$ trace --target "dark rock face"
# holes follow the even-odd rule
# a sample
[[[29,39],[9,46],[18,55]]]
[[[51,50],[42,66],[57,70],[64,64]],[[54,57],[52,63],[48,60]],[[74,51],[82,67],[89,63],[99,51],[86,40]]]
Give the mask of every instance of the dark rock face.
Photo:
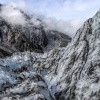
[[[11,56],[15,51],[9,47],[9,46],[4,44],[0,44],[0,58],[3,58],[7,56]]]
[[[2,45],[5,44],[10,47],[15,49],[13,50],[17,52],[19,51],[21,52],[26,51],[30,51],[43,52],[43,47],[45,47],[48,43],[48,41],[44,30],[40,28],[37,28],[31,25],[32,26],[14,26],[8,25],[2,18],[0,21],[0,42]]]
[[[7,51],[7,47],[5,51],[4,47],[6,47],[7,46],[8,47],[8,50],[10,48],[13,51],[10,53],[10,55],[13,54],[14,52],[24,52],[24,51],[31,51],[32,52],[32,51],[38,52],[38,53],[42,53],[45,52],[47,50],[47,51],[53,49],[54,47],[60,47],[60,45],[59,44],[55,44],[56,41],[57,40],[58,42],[62,42],[60,43],[61,44],[61,43],[65,45],[62,45],[62,46],[66,46],[70,42],[71,38],[66,35],[62,34],[58,32],[52,31],[52,30],[50,30],[48,32],[47,31],[45,31],[45,29],[43,28],[43,26],[39,27],[34,26],[32,23],[29,23],[28,21],[26,25],[23,26],[23,25],[12,25],[5,21],[3,18],[0,18],[0,47],[1,47],[0,50],[3,51],[6,53],[6,56],[8,56],[9,55],[9,50]],[[25,17],[29,21],[30,19],[29,19],[29,16],[23,13]],[[50,46],[48,50],[44,48],[48,48],[49,44],[51,47]],[[53,32],[54,34],[52,34],[52,37],[50,35]],[[52,40],[52,43],[51,42],[49,42],[49,40]],[[52,37],[56,38],[56,39],[52,39]],[[63,39],[64,41],[60,40]],[[65,35],[62,37],[62,35]],[[3,55],[5,57],[5,54]],[[51,44],[53,43],[54,45]],[[60,38],[61,36],[62,38]],[[63,37],[65,38],[63,39]],[[1,55],[0,57],[2,57]],[[48,33],[48,36],[47,33]],[[57,35],[57,34],[59,34]],[[58,36],[58,35],[60,35]],[[3,48],[1,49],[1,48]],[[56,35],[55,35],[56,34]],[[59,37],[59,38],[58,37]],[[51,39],[50,38],[51,38]],[[2,46],[2,47],[1,46]],[[45,50],[45,51],[44,50]],[[3,54],[3,53],[2,53]]]

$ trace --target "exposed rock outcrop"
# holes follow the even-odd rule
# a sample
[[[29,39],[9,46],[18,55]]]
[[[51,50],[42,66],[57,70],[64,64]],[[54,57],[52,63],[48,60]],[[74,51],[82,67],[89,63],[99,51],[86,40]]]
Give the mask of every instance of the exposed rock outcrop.
[[[49,30],[45,30],[45,29],[42,24],[38,26],[35,26],[34,23],[31,22],[31,17],[22,11],[21,12],[18,8],[17,11],[19,11],[24,17],[26,21],[26,24],[24,25],[14,25],[10,23],[8,22],[10,21],[5,20],[4,16],[1,16],[0,14],[0,48],[1,46],[0,51],[2,52],[2,56],[0,53],[0,57],[5,57],[6,54],[6,56],[11,55],[15,52],[19,52],[30,51],[30,52],[34,51],[40,53],[42,53],[46,51],[50,51],[52,49],[56,47],[62,46],[66,46],[71,40],[72,39],[68,36],[63,34],[56,31]],[[2,8],[3,6],[4,5],[0,6],[0,10],[2,13]],[[9,55],[9,48],[11,48],[12,51]],[[61,37],[64,37],[64,39],[58,38],[58,34],[60,38]],[[53,33],[51,38],[50,36],[51,32],[52,34]],[[56,43],[56,39],[59,43],[59,44]],[[15,10],[17,9],[13,8],[11,9],[15,9]],[[52,40],[52,43],[51,42],[50,40]],[[7,45],[8,48],[6,48]],[[4,51],[5,53],[5,54],[3,53]],[[55,38],[52,38],[53,37]],[[53,43],[53,46],[52,44]],[[8,49],[8,52],[7,50]]]
[[[1,25],[0,23],[0,40],[1,44],[5,44],[12,48],[14,48],[14,50],[18,52],[18,51],[22,52],[24,51],[28,51],[28,50],[30,51],[43,52],[43,47],[47,46],[48,42],[45,32],[42,28],[37,28],[32,25],[22,26],[14,26],[10,25],[2,19],[0,21]]]

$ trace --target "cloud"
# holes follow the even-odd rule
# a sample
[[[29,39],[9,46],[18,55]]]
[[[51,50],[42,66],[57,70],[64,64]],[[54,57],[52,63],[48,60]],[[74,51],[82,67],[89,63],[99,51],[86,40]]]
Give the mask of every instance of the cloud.
[[[84,17],[84,21],[85,20],[90,17],[94,15],[95,13],[100,7],[99,4],[100,6],[100,0],[95,0],[97,1],[93,0],[37,0],[39,1],[35,0],[1,0],[1,2],[5,2],[4,1],[8,4],[12,4],[14,6],[18,7],[22,9],[27,10],[31,12],[34,12],[41,13],[48,17],[55,17],[57,19],[63,19],[67,20],[72,19],[83,19]]]
[[[1,9],[0,16],[1,17],[9,23],[15,25],[25,25],[27,23],[25,18],[24,15],[20,12],[21,11],[9,5],[5,5],[7,6],[3,6]]]
[[[34,17],[31,18],[30,22],[34,24],[34,26],[39,27],[41,27],[39,26],[43,23],[39,20],[38,19],[38,18],[34,16]]]
[[[19,9],[25,10],[27,4],[26,3],[27,0],[0,0],[0,3],[12,6],[16,8],[21,8]]]
[[[70,35],[72,37],[73,37],[76,31],[82,24],[85,20],[93,16],[99,8],[100,2],[100,0],[95,0],[97,1],[91,0],[37,0],[39,1],[35,0],[5,0],[6,2],[7,3],[25,11],[27,11],[31,14],[34,13],[33,15],[35,16],[37,14],[44,15],[45,17],[38,16],[38,18],[40,18],[44,24],[45,28],[50,28],[48,29],[56,30],[63,33]],[[16,13],[19,17],[17,18],[18,22],[16,22],[16,18],[9,17],[12,18],[11,24],[15,19],[15,23],[19,24],[21,23],[26,24],[25,19],[22,15],[17,12]],[[35,17],[33,17],[31,21],[33,22],[35,26],[37,26],[41,25],[41,22]],[[7,14],[7,19],[9,19],[8,17],[13,15],[10,14],[9,16],[8,11],[6,12],[2,14],[5,15],[6,15],[7,12],[8,16]],[[10,20],[8,20],[10,23],[11,18]],[[20,20],[21,19],[23,20]]]
[[[80,27],[82,25],[82,21],[76,19],[70,20],[63,20],[61,19],[59,20],[54,19],[50,18],[52,19],[48,18],[44,20],[43,20],[46,24],[46,28],[48,29],[55,30],[62,33],[66,34],[72,37],[74,36],[76,32]]]
[[[34,26],[39,27],[42,25],[46,29],[54,30],[68,35],[72,37],[73,37],[78,28],[82,25],[82,21],[81,21],[77,19],[63,20],[65,19],[58,19],[50,17],[45,17],[47,16],[36,13],[38,14],[35,13],[33,14],[34,13],[30,13],[34,15],[33,16],[30,21],[30,22],[34,24]],[[11,2],[10,4],[2,7],[0,14],[1,17],[9,23],[13,25],[24,25],[28,24],[28,23],[25,18],[25,17],[22,12],[21,13],[19,9],[21,9],[19,6],[16,6],[18,5]],[[22,7],[23,11],[25,6],[25,5],[23,6]],[[22,5],[24,4],[26,3],[22,3]],[[15,8],[16,7],[18,8]]]
[[[75,18],[83,20],[84,18],[84,21],[89,18],[91,17],[99,10],[100,6],[100,0],[95,0],[97,1],[91,0],[65,0],[63,3],[62,9],[58,10],[60,13],[58,13],[57,12],[56,17],[57,15],[61,17],[61,18],[68,19],[73,18],[71,19]]]
[[[81,26],[83,22],[84,21],[81,21],[77,19],[68,20],[64,20],[62,19],[58,20],[54,18],[49,18],[44,16],[38,15],[35,14],[32,19],[31,22],[36,26],[41,26],[42,25],[46,30],[50,29],[48,30],[54,30],[68,35],[72,37],[74,36],[76,32]],[[39,17],[40,20],[38,20]]]

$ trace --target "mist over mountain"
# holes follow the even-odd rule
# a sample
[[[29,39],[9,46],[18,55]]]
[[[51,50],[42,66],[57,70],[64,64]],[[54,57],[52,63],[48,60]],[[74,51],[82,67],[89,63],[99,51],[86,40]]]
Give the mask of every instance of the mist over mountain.
[[[54,48],[67,46],[67,44],[71,41],[71,37],[55,30],[51,28],[50,29],[48,25],[47,27],[47,24],[38,18],[34,17],[36,16],[31,16],[27,14],[23,11],[17,8],[15,8],[9,5],[5,6],[6,5],[1,5],[0,14],[0,45],[0,49],[2,53],[0,56],[2,57],[6,55],[11,55],[16,52],[33,51],[41,53],[49,51]]]
[[[73,37],[77,29],[81,26],[83,22],[78,20],[79,19],[74,20],[76,19],[65,20],[61,19],[58,20],[54,18],[48,17],[45,16],[47,15],[44,15],[33,13],[30,12],[30,16],[28,12],[27,12],[30,17],[32,19],[30,20],[32,24],[33,22],[35,26],[38,26],[42,24],[45,28],[46,29],[55,30],[61,33],[63,33],[69,35],[71,37]],[[9,23],[15,25],[26,25],[27,23],[25,16],[22,16],[24,15],[20,12],[23,11],[25,12],[27,11],[23,10],[20,11],[20,7],[13,6],[15,5],[13,4],[11,5],[9,4],[4,6],[1,8],[0,16]],[[71,27],[71,31],[70,29]]]

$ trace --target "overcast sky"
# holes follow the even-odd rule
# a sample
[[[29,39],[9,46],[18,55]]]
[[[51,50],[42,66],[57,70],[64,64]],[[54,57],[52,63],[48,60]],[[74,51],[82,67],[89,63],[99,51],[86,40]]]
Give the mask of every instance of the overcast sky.
[[[14,4],[14,3],[21,7],[22,5],[22,8],[27,7],[26,9],[30,10],[34,12],[34,11],[38,13],[38,12],[40,13],[41,12],[43,14],[47,14],[47,16],[52,17],[54,17],[58,19],[77,19],[75,18],[80,19],[86,19],[93,16],[99,9],[100,7],[100,0],[0,0],[1,3],[8,3],[12,4],[10,3]]]
[[[40,15],[45,15],[47,17],[52,17],[58,20],[69,21],[71,20],[74,25],[76,24],[78,27],[75,29],[79,28],[80,23],[81,23],[87,19],[91,17],[99,10],[100,6],[100,0],[0,0],[0,3],[7,4],[11,4],[11,5],[19,7],[19,8],[27,11],[33,13],[42,14]],[[76,20],[74,22],[74,24],[72,20]]]

